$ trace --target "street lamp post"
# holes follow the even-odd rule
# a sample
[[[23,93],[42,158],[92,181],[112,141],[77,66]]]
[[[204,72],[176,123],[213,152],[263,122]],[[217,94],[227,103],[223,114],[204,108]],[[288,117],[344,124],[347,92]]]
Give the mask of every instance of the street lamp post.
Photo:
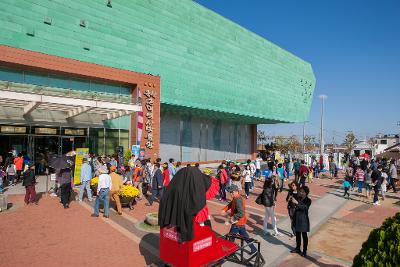
[[[327,98],[327,96],[325,95],[320,95],[319,97],[321,100],[321,121],[320,138],[320,154],[322,155],[324,152],[324,103]]]

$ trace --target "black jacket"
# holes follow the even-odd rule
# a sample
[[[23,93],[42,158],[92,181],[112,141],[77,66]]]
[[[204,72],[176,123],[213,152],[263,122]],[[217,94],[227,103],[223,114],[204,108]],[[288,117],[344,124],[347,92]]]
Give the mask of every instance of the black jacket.
[[[298,203],[296,206],[294,213],[294,225],[296,232],[309,232],[310,230],[310,224],[308,211],[312,201],[311,200],[311,199],[307,197],[302,200],[298,199]]]
[[[36,183],[35,178],[35,174],[33,170],[30,169],[25,172],[24,171],[23,177],[23,181],[22,185],[24,186],[28,186],[33,185]]]
[[[298,197],[297,192],[292,192],[294,191],[290,189],[287,195],[286,199],[288,212],[291,217],[294,215],[295,208],[296,206],[290,199],[291,197],[296,200],[298,200]]]
[[[266,207],[270,207],[274,206],[276,199],[277,193],[278,191],[275,185],[276,184],[271,184],[271,186],[264,189],[262,193],[262,204]]]
[[[155,190],[159,189],[159,185],[162,189],[163,186],[162,173],[160,169],[157,169],[154,174],[152,180],[152,189]]]
[[[193,229],[193,221],[195,216],[206,204],[206,193],[211,185],[211,178],[203,173],[196,167],[185,167],[177,172],[164,193],[161,199],[159,209],[159,223],[160,227],[172,226],[176,226],[177,230],[180,234],[180,242],[192,240],[194,236]]]
[[[378,184],[376,185],[381,185],[382,181],[382,173],[380,171],[376,170],[374,170],[371,175],[371,178],[372,182]]]

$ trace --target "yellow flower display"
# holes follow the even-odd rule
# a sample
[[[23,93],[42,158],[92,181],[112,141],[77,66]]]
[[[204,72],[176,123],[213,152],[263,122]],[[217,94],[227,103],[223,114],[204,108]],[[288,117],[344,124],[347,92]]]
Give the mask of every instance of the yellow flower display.
[[[207,175],[211,175],[213,172],[213,170],[209,169],[205,169],[204,168],[203,173]]]
[[[140,194],[139,190],[135,187],[131,185],[123,185],[119,193],[120,196],[125,197],[135,197],[139,195]]]
[[[97,177],[95,177],[91,179],[90,184],[93,186],[98,184],[98,182],[99,178]]]

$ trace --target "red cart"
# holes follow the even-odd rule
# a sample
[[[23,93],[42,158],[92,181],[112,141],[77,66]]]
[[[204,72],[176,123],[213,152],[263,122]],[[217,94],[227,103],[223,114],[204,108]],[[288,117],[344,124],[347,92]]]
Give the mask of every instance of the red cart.
[[[189,267],[212,266],[219,265],[226,261],[230,261],[249,266],[262,266],[265,262],[260,253],[260,243],[254,239],[246,240],[258,246],[258,251],[252,255],[245,256],[248,245],[242,237],[228,235],[224,237],[219,237],[207,226],[201,226],[197,223],[193,223],[194,236],[193,240],[182,242],[179,241],[180,237],[175,227],[165,227],[160,229],[160,258],[166,264],[177,267]],[[239,245],[232,241],[237,240],[240,241]]]

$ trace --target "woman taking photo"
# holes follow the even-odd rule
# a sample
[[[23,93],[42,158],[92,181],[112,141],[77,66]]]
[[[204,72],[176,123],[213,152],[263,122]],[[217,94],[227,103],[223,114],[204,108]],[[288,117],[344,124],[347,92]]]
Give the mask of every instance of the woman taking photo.
[[[308,199],[309,189],[307,186],[304,186],[299,189],[298,194],[298,200],[292,198],[291,202],[295,205],[294,218],[294,226],[296,233],[296,248],[290,252],[293,253],[298,253],[305,257],[307,256],[308,238],[307,234],[310,230],[310,224],[308,211],[312,201],[309,197]],[[301,239],[303,239],[303,253],[300,249],[301,245]]]
[[[296,233],[294,225],[294,217],[295,209],[296,205],[293,203],[293,199],[296,200],[297,200],[298,196],[298,192],[297,191],[298,187],[297,183],[293,181],[289,185],[289,190],[286,198],[288,213],[289,216],[291,221],[291,227],[293,234],[291,234],[291,238],[292,237],[296,235]]]

